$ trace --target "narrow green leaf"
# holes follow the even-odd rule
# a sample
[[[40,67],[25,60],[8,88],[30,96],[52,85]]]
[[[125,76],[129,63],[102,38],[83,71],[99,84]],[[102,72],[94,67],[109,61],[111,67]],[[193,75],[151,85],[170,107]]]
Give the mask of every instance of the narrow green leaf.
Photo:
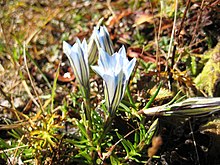
[[[146,134],[146,144],[149,145],[152,139],[152,138],[156,131],[158,127],[159,121],[157,118],[152,124],[148,130]]]
[[[123,135],[120,135],[117,131],[116,133],[119,139],[123,139],[121,142],[123,146],[124,147],[127,154],[128,157],[130,151],[129,150],[128,146],[126,145],[125,141],[122,136]]]
[[[49,114],[53,111],[54,107],[54,100],[56,92],[56,86],[58,77],[59,75],[60,65],[60,63],[56,72],[56,76],[55,76],[52,90],[51,97],[51,109],[48,108],[49,112],[48,111]]]
[[[10,148],[10,147],[4,140],[0,138],[0,147],[1,149]]]
[[[162,82],[160,82],[157,90],[153,96],[152,95],[150,99],[144,108],[142,109],[146,109],[149,108],[151,104],[154,100],[158,94],[162,85]]]
[[[120,110],[128,113],[132,113],[131,112],[130,108],[121,102],[119,105],[121,108],[117,108]]]
[[[85,136],[83,137],[88,139],[88,137],[85,126],[79,122],[78,121],[76,122],[78,127],[80,130],[82,134],[82,136]]]
[[[116,156],[112,156],[111,154],[110,159],[110,161],[112,165],[120,165],[121,164],[119,160]]]
[[[132,97],[129,86],[127,84],[126,89],[126,93],[130,102],[134,107],[135,105],[135,103]]]
[[[136,146],[137,146],[139,142],[139,138],[138,133],[139,132],[135,131],[134,138],[134,148],[136,148]]]

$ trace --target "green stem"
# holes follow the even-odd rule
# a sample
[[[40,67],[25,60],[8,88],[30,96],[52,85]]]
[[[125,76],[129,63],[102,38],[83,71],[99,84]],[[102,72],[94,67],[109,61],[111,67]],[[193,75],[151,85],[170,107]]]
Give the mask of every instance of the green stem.
[[[93,148],[94,145],[92,137],[93,136],[92,133],[92,128],[93,130],[92,123],[92,117],[91,110],[90,95],[90,91],[89,84],[87,88],[86,87],[82,87],[81,90],[83,97],[85,105],[85,107],[84,111],[86,115],[86,119],[88,122],[88,127],[86,129],[87,134],[90,142],[90,144]],[[95,155],[93,151],[90,151],[90,155],[93,159],[94,162],[91,164],[95,164],[95,160],[94,157]]]
[[[89,100],[87,99],[85,100],[86,104],[86,115],[87,117],[89,130],[92,130],[92,122],[91,111],[90,98]]]
[[[101,144],[102,141],[108,132],[111,127],[112,122],[114,117],[108,117],[105,123],[103,130],[103,132],[99,140],[99,143],[97,144]]]
[[[90,91],[89,87],[87,88],[83,87],[81,89],[83,90],[81,90],[82,92],[85,105],[85,108],[86,120],[88,120],[88,124],[87,133],[90,139],[88,140],[92,141],[92,134],[91,136],[92,124],[91,109],[90,98],[90,94],[89,90]]]
[[[114,118],[114,116],[109,116],[106,121],[104,126],[102,135],[101,136],[98,141],[97,146],[98,149],[100,149],[100,151],[97,152],[100,152],[101,155],[101,146],[103,140],[110,129],[111,127],[112,122]]]

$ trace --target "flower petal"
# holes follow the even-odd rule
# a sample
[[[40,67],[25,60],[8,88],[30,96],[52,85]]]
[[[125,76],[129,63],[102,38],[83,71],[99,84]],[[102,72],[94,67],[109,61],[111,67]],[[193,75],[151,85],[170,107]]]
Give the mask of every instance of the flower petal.
[[[103,76],[105,73],[104,69],[102,67],[98,66],[91,66],[91,67],[93,70],[94,71],[102,77],[103,77]]]
[[[111,56],[106,52],[102,49],[99,49],[99,57],[98,64],[101,68],[102,66],[104,70],[107,71],[111,69],[112,65],[111,66],[112,63]]]
[[[87,47],[88,47],[86,41],[87,40],[83,40],[82,44],[78,38],[77,38],[76,42],[71,48],[71,45],[70,45],[64,41],[63,44],[63,48],[64,52],[67,56],[73,69],[75,75],[78,82],[84,87],[90,88],[89,87],[89,71]]]
[[[63,42],[63,51],[66,55],[70,55],[71,51],[71,45],[64,41]]]
[[[102,48],[105,51],[109,54],[112,55],[114,53],[112,41],[111,40],[108,32],[106,27],[105,26],[101,26],[99,30],[98,31],[98,27],[95,27],[94,30],[95,35],[95,39],[98,49]]]
[[[125,85],[123,85],[123,77],[124,75],[122,71],[117,75],[116,89],[115,87],[114,95],[112,99],[111,106],[112,104],[112,112],[109,113],[112,115],[114,114],[116,110],[124,95],[123,89]]]
[[[126,65],[124,70],[126,71],[124,71],[126,78],[126,80],[128,80],[133,70],[136,63],[136,58],[134,58]]]
[[[93,64],[97,61],[98,57],[98,50],[95,40],[95,34],[94,31],[89,40],[88,47],[88,56],[89,56],[88,58],[89,64]]]

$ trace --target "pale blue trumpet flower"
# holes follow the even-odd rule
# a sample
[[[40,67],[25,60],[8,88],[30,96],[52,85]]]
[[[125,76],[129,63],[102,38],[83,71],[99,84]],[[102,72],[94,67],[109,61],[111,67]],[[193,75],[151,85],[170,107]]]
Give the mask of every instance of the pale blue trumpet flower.
[[[89,72],[88,53],[88,48],[86,40],[84,39],[82,43],[81,42],[78,38],[73,46],[64,41],[63,42],[63,50],[70,62],[71,66],[73,69],[74,74],[76,78],[79,83],[84,89],[89,90]]]
[[[98,57],[98,49],[101,48],[109,54],[112,55],[114,53],[113,48],[113,44],[111,40],[108,32],[106,27],[105,26],[101,26],[101,28],[98,24],[94,29],[92,34],[88,41],[88,60],[90,65],[94,64],[97,61]]]
[[[84,99],[85,107],[85,111],[86,117],[88,121],[89,126],[87,131],[90,132],[92,128],[91,110],[90,99],[90,91],[89,76],[89,72],[88,53],[88,47],[87,43],[85,39],[81,43],[79,39],[77,39],[75,44],[72,47],[71,45],[64,41],[63,44],[63,50],[69,60],[75,76],[77,81],[79,82],[81,88],[80,89],[82,93]],[[89,135],[89,137],[91,141],[91,137]]]
[[[95,41],[99,50],[101,48],[110,55],[112,55],[114,52],[112,40],[111,41],[110,36],[106,27],[105,26],[101,26],[99,27],[95,27],[93,31],[93,34],[95,38]]]
[[[102,49],[99,49],[99,55],[98,66],[91,66],[93,70],[103,78],[105,99],[107,108],[110,114],[110,115],[114,116],[117,108],[124,95],[127,83],[137,60],[134,57],[130,62],[127,58],[126,55],[126,51],[124,46],[122,46],[122,48],[117,52],[112,55],[113,56],[110,55]]]

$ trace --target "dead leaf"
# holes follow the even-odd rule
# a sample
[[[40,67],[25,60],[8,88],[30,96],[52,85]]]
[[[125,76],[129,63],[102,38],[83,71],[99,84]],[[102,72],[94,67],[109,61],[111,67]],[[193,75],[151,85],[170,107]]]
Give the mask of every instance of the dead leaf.
[[[127,16],[133,13],[133,12],[129,10],[126,10],[122,11],[122,12],[115,15],[116,16],[109,17],[109,18],[106,23],[106,25],[112,27],[110,26],[114,26],[114,24],[117,24],[122,18]]]
[[[155,63],[156,61],[156,56],[153,55],[148,52],[142,50],[142,48],[138,48],[130,47],[127,49],[127,53],[129,57],[133,58],[136,57],[134,58],[139,58],[145,61],[146,62],[150,62]],[[160,58],[160,64],[164,64],[165,62],[166,61],[162,58]]]
[[[144,13],[143,14],[137,15],[136,19],[135,20],[135,24],[132,26],[135,27],[139,25],[147,22],[148,23],[153,24],[154,20],[153,19],[153,15]]]

